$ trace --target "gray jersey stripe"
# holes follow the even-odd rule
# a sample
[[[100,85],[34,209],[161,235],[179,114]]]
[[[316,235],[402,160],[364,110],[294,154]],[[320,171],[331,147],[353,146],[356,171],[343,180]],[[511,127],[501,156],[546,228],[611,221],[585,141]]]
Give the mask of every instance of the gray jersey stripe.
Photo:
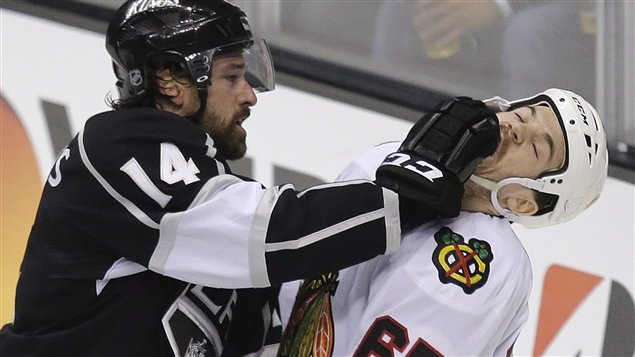
[[[308,235],[296,240],[283,242],[267,243],[265,249],[266,252],[272,252],[284,250],[292,250],[305,247],[330,237],[354,227],[382,218],[387,214],[384,208],[357,216],[326,228]]]
[[[267,190],[264,194],[257,208],[256,214],[252,226],[248,248],[250,267],[250,274],[252,278],[253,287],[265,287],[271,285],[267,271],[265,252],[265,241],[268,229],[272,211],[275,206],[280,195],[279,187],[275,187]]]

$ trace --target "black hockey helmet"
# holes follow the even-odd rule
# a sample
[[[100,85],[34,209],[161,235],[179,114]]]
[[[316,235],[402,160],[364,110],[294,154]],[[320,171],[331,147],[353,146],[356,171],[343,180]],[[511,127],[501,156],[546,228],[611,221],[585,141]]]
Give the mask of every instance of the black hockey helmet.
[[[117,10],[108,27],[106,39],[106,48],[112,59],[121,100],[142,95],[147,88],[148,76],[147,70],[148,60],[156,56],[168,56],[182,63],[190,78],[203,90],[210,84],[212,59],[215,53],[239,50],[243,51],[247,69],[246,78],[257,93],[272,90],[274,86],[274,71],[269,49],[265,40],[253,38],[245,13],[235,6],[222,0],[129,0]]]

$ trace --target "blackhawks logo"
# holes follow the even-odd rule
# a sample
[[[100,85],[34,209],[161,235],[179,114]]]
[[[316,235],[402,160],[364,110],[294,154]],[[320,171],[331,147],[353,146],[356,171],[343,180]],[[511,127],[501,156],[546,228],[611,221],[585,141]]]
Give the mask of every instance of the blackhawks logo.
[[[487,242],[473,238],[466,244],[463,237],[446,227],[444,227],[435,234],[435,239],[438,245],[435,249],[432,258],[433,262],[437,269],[439,274],[439,278],[444,284],[452,283],[462,288],[465,293],[470,294],[485,284],[489,276],[490,262],[494,259],[490,246]]]
[[[305,280],[299,289],[290,318],[282,339],[278,353],[278,357],[331,357],[334,344],[334,331],[331,307],[331,296],[335,294],[338,283],[338,273],[328,273],[317,278]]]

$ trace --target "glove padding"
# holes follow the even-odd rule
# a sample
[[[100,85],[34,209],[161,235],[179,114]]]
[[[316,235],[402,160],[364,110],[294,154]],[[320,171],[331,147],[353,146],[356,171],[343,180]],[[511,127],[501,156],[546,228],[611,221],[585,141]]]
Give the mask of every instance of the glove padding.
[[[376,172],[376,183],[398,193],[400,197],[402,211],[408,207],[407,211],[417,208],[430,210],[444,217],[453,217],[459,214],[464,191],[463,184],[472,174],[478,165],[484,158],[493,154],[497,148],[500,132],[498,120],[494,111],[486,107],[484,103],[467,97],[458,97],[452,100],[443,102],[432,112],[425,114],[412,128],[397,152],[388,155]],[[412,219],[417,215],[413,212],[401,212],[402,216]]]

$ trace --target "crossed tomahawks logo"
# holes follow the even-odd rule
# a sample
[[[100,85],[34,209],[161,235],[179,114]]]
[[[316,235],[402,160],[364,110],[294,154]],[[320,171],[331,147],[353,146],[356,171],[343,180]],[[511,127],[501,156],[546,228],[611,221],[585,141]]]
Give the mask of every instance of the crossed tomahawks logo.
[[[451,283],[462,288],[465,293],[470,294],[485,284],[488,278],[490,269],[490,263],[493,259],[493,256],[490,245],[485,241],[474,238],[470,239],[468,243],[465,243],[464,238],[447,227],[442,227],[435,235],[435,239],[438,245],[435,249],[432,258],[432,260],[438,271],[440,281],[446,284]]]

